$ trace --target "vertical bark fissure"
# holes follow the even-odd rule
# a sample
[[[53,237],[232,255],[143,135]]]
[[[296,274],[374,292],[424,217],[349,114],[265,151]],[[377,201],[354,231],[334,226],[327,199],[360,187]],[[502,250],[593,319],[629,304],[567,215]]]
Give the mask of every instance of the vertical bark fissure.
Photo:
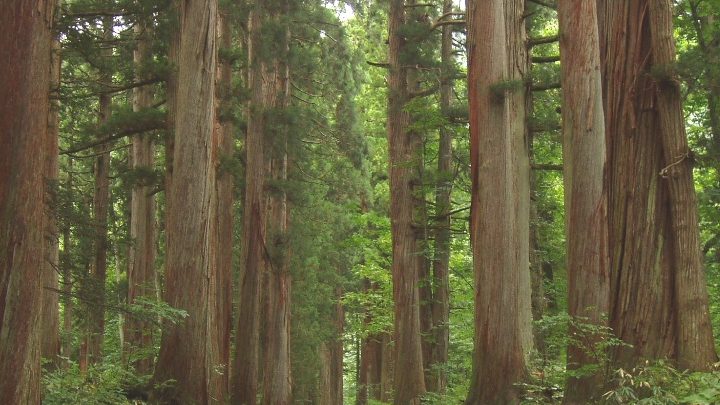
[[[41,322],[43,326],[41,356],[46,359],[50,360],[49,366],[53,368],[59,364],[60,344],[60,324],[59,297],[58,293],[60,268],[59,247],[59,232],[57,220],[57,188],[59,176],[59,151],[58,146],[59,124],[59,104],[61,65],[61,48],[59,38],[52,38],[50,62],[49,112],[47,126],[46,160],[44,177],[45,187],[45,233],[46,250],[44,256],[43,307],[43,318]],[[59,15],[56,9],[54,25]]]
[[[672,228],[671,238],[674,243],[674,254],[677,261],[674,270],[674,299],[677,306],[677,362],[680,369],[709,370],[717,359],[710,322],[708,297],[699,239],[699,226],[697,204],[692,174],[691,154],[686,138],[682,109],[680,87],[674,68],[676,56],[673,34],[672,3],[668,0],[649,1],[649,20],[651,35],[653,89],[660,128],[660,137],[663,150],[664,168],[660,171],[661,181],[668,185]]]
[[[154,227],[155,215],[155,200],[146,176],[153,171],[153,151],[154,147],[152,139],[147,133],[133,136],[131,150],[131,169],[136,172],[136,182],[131,190],[130,229],[131,244],[128,254],[128,267],[127,271],[128,287],[127,303],[135,304],[136,298],[151,300],[155,297],[154,285],[155,275],[155,231]],[[125,331],[129,347],[125,348],[130,356],[148,349],[152,343],[152,327],[150,323],[130,317],[126,320]],[[138,37],[137,47],[134,52],[134,62],[138,80],[147,78],[141,73],[146,69],[151,57],[152,35],[150,23],[146,21],[139,21],[135,27],[135,32]],[[153,89],[147,85],[133,90],[133,110],[138,113],[152,107]],[[145,357],[133,362],[137,373],[148,374],[152,369],[152,358]]]
[[[600,64],[600,52],[596,0],[562,0],[557,4],[560,24],[561,76],[563,92],[563,157],[567,243],[568,292],[568,311],[573,322],[580,322],[602,327],[607,324],[606,316],[609,310],[609,260],[608,241],[605,132]],[[603,359],[593,355],[600,336],[593,333],[580,335],[580,329],[571,325],[570,333],[578,338],[568,346],[568,370],[572,371],[567,382],[565,403],[582,403],[601,394],[604,382],[601,369],[588,373],[577,374],[576,370],[599,362]]]
[[[405,2],[401,0],[391,0],[390,5],[389,28],[389,76],[388,125],[390,196],[390,214],[393,245],[392,254],[392,267],[394,312],[395,360],[394,381],[395,391],[394,403],[398,405],[419,404],[420,396],[426,392],[424,377],[421,335],[419,279],[420,267],[425,259],[417,243],[415,210],[418,182],[415,166],[419,155],[419,136],[409,131],[410,115],[405,109],[409,100],[408,89],[408,69],[402,62],[401,55],[408,45],[402,31],[406,19]]]
[[[167,197],[167,250],[164,299],[172,306],[186,311],[188,315],[180,324],[164,326],[160,353],[153,381],[158,385],[172,378],[176,383],[153,394],[163,401],[202,404],[214,402],[223,396],[216,369],[219,365],[216,304],[216,263],[215,259],[216,239],[214,215],[216,207],[215,183],[217,159],[217,145],[213,136],[215,120],[216,38],[217,1],[213,0],[193,1],[178,4],[180,20],[179,43],[177,55],[178,66],[174,121],[175,138],[172,179]]]
[[[216,255],[217,265],[217,295],[218,335],[220,339],[219,358],[222,369],[221,380],[222,392],[229,392],[230,358],[230,338],[232,326],[232,277],[234,205],[234,179],[233,174],[225,163],[233,159],[235,146],[232,117],[228,116],[230,108],[232,89],[232,62],[228,59],[219,59],[218,64],[218,73],[216,89],[216,127],[218,147],[219,167],[216,186],[217,200],[216,230],[218,243]],[[228,11],[221,8],[218,18],[218,50],[229,51],[232,45]],[[226,398],[218,398],[219,403],[225,402]]]
[[[532,347],[529,268],[529,165],[525,126],[525,85],[526,51],[522,1],[494,1],[490,4],[467,1],[468,29],[468,82],[470,117],[472,198],[470,227],[475,277],[475,330],[472,380],[466,404],[519,403],[519,389],[515,384],[521,382],[527,375],[527,357]]]
[[[432,303],[434,342],[431,370],[434,380],[434,387],[437,392],[444,393],[447,387],[447,373],[445,369],[448,361],[449,341],[449,306],[450,302],[449,279],[449,269],[451,236],[450,229],[451,222],[452,158],[452,131],[446,123],[440,128],[439,135],[437,178],[435,196],[435,214],[434,223],[435,233],[433,267],[433,299]],[[453,81],[449,79],[454,71],[452,39],[453,29],[452,25],[442,26],[441,48],[442,80],[440,90],[440,111],[446,113],[450,110],[453,93]],[[452,12],[453,4],[452,0],[444,0],[443,5],[443,15]]]
[[[43,224],[45,152],[47,148],[47,140],[50,78],[49,74],[51,38],[50,32],[54,2],[42,0],[20,0],[8,3],[0,15],[0,48],[5,56],[0,61],[0,74],[6,81],[0,88],[0,149],[0,376],[0,397],[5,403],[20,404],[40,404],[40,346],[43,267],[43,253],[45,249]]]

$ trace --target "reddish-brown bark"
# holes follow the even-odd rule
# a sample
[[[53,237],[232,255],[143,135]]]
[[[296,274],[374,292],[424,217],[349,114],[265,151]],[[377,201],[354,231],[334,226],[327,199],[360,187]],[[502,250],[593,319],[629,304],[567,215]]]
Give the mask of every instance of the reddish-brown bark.
[[[392,261],[394,312],[395,357],[394,382],[394,403],[398,405],[419,404],[420,396],[426,392],[425,387],[421,339],[419,277],[425,258],[418,243],[417,232],[419,220],[415,215],[416,199],[421,186],[416,168],[420,157],[421,137],[409,131],[410,115],[404,108],[409,100],[408,87],[408,68],[401,63],[401,55],[407,44],[402,32],[406,17],[404,0],[391,0],[390,5],[389,32],[389,95],[387,127],[389,150],[390,206],[391,231],[393,240]]]
[[[290,129],[287,125],[276,123],[273,128],[266,127],[264,137],[273,144],[269,149],[269,172],[270,180],[275,188],[269,191],[266,224],[266,238],[265,242],[268,258],[265,270],[267,279],[265,325],[265,354],[263,372],[263,404],[268,405],[289,405],[292,401],[292,386],[290,352],[291,287],[289,237],[290,216],[287,195],[283,187],[288,178],[288,137]],[[276,45],[276,53],[271,61],[267,61],[275,74],[270,95],[274,100],[266,114],[275,114],[289,106],[290,96],[290,72],[288,62],[290,35],[289,27],[285,26],[282,38]],[[287,15],[288,1],[283,1],[276,5],[281,9],[271,10],[274,24],[287,24],[281,21]]]
[[[526,64],[525,31],[522,17],[524,1],[496,1],[487,2],[467,1],[468,29],[468,80],[470,120],[472,196],[470,227],[475,277],[475,328],[472,381],[466,404],[519,403],[518,384],[527,374],[526,359],[532,346],[530,302],[529,261],[529,163],[525,132],[525,88],[523,84]]]
[[[216,224],[218,246],[216,251],[217,281],[217,293],[218,335],[220,339],[219,354],[220,363],[223,367],[222,382],[224,392],[229,392],[230,358],[230,337],[232,326],[232,270],[233,248],[233,227],[234,181],[233,174],[228,170],[222,170],[222,162],[233,158],[234,152],[234,144],[233,127],[231,117],[224,116],[223,111],[227,111],[228,98],[232,88],[232,65],[230,60],[219,59],[218,64],[218,74],[216,86],[216,115],[217,121],[215,129],[218,140],[221,168],[217,176],[216,188],[217,196],[217,207]],[[218,47],[226,49],[231,47],[230,29],[226,10],[221,10],[218,19]],[[225,398],[220,398],[218,402],[225,402]]]
[[[0,61],[0,74],[5,82],[0,88],[0,320],[0,397],[5,404],[40,404],[40,321],[41,317],[44,239],[43,220],[45,189],[43,179],[49,104],[50,29],[54,2],[42,0],[18,0],[6,4],[0,16],[0,47],[3,51],[3,57]]]
[[[154,378],[156,384],[163,383],[171,379],[176,381],[169,387],[154,393],[156,400],[177,403],[209,404],[223,397],[220,374],[219,343],[216,308],[217,293],[215,212],[216,208],[215,182],[217,161],[217,143],[214,137],[215,105],[217,2],[213,0],[200,0],[179,3],[178,10],[180,25],[177,63],[178,69],[174,120],[175,139],[172,180],[168,189],[166,231],[167,249],[164,299],[172,306],[186,311],[189,315],[177,325],[165,325]]]
[[[562,0],[557,4],[559,16],[563,98],[563,155],[567,241],[568,295],[568,314],[577,321],[601,326],[606,325],[606,316],[609,309],[609,267],[607,208],[607,191],[605,183],[606,158],[604,116],[603,112],[596,2],[592,0]],[[600,394],[603,387],[603,377],[599,371],[587,376],[568,379],[565,398],[565,403],[583,403]],[[581,343],[571,344],[568,348],[568,370],[574,370],[599,361],[590,352],[597,341],[594,335],[578,337]],[[574,328],[569,333],[577,333]]]
[[[59,154],[58,143],[59,121],[59,94],[61,61],[60,56],[60,43],[58,38],[53,38],[51,47],[50,70],[50,101],[48,119],[45,172],[44,176],[45,188],[45,244],[43,282],[43,313],[41,323],[43,327],[41,347],[41,356],[45,359],[50,360],[49,367],[55,367],[59,364],[60,344],[60,328],[59,296],[58,292],[60,268],[57,217],[56,205],[57,201],[56,189],[59,175]]]
[[[237,349],[233,365],[233,404],[256,404],[260,343],[260,319],[264,319],[266,323],[263,333],[263,358],[264,404],[284,404],[291,402],[290,349],[289,330],[291,282],[287,233],[289,221],[286,194],[281,185],[287,179],[288,159],[286,150],[288,129],[271,123],[273,110],[287,108],[289,101],[289,68],[286,61],[289,50],[289,31],[286,32],[282,42],[273,44],[275,52],[272,56],[262,50],[264,24],[283,24],[283,13],[287,12],[287,3],[283,2],[280,10],[263,4],[256,4],[250,15],[249,67],[248,80],[251,89],[246,146],[247,157],[242,262],[244,267],[241,282],[241,298],[237,328]],[[265,307],[261,312],[261,278],[266,288],[264,294]],[[277,188],[269,190],[268,177]]]
[[[670,6],[659,7],[662,2],[639,1],[626,3],[604,1],[597,2],[600,8],[601,56],[603,63],[606,133],[609,165],[609,212],[612,278],[610,323],[618,337],[633,346],[617,348],[613,358],[620,366],[632,366],[646,359],[668,358],[677,360],[682,368],[706,369],[715,359],[707,307],[707,296],[697,238],[697,218],[691,170],[685,161],[663,173],[663,169],[675,162],[668,157],[683,155],[680,151],[687,150],[678,94],[674,83],[663,83],[662,69],[673,63],[674,53],[672,42],[654,43],[654,35],[672,36]],[[679,296],[693,301],[689,312],[681,306]],[[687,322],[686,337],[684,343],[679,336],[682,322]],[[656,46],[663,47],[665,61],[659,61]],[[653,22],[659,12],[664,22]],[[676,216],[679,212],[683,218],[678,225]],[[666,145],[671,145],[672,152],[666,152]],[[674,194],[671,190],[672,183],[676,184]],[[687,284],[680,281],[683,273]],[[663,104],[658,98],[669,100]]]
[[[428,388],[441,393],[445,392],[447,385],[447,374],[444,370],[448,361],[449,341],[449,306],[450,302],[449,289],[449,267],[451,234],[450,230],[451,218],[450,212],[451,208],[452,170],[452,133],[448,127],[443,126],[440,130],[439,139],[437,178],[435,194],[435,213],[434,226],[435,230],[434,255],[432,264],[433,292],[432,302],[433,344],[432,360],[430,364],[430,370],[431,382]],[[450,110],[453,91],[453,82],[447,78],[453,73],[452,37],[453,29],[452,25],[446,25],[442,27],[441,51],[441,59],[445,80],[441,83],[440,92],[440,110],[446,112]],[[444,0],[443,5],[443,14],[452,12],[453,4],[452,0]]]
[[[667,182],[671,215],[673,251],[676,261],[674,276],[675,287],[674,298],[677,308],[677,364],[680,369],[709,370],[717,359],[710,322],[707,287],[700,248],[697,203],[692,174],[692,160],[685,133],[684,120],[681,102],[680,86],[675,74],[676,53],[673,35],[673,6],[670,0],[649,1],[649,23],[651,28],[652,70],[654,82],[652,89],[655,94],[661,141],[663,148],[664,168],[659,172],[663,182]]]

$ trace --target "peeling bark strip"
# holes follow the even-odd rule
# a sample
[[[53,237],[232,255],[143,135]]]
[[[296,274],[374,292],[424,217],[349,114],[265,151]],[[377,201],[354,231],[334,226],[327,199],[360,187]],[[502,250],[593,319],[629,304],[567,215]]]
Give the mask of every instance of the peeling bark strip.
[[[204,404],[213,403],[222,396],[220,379],[216,369],[219,365],[216,304],[217,291],[215,249],[216,237],[214,216],[216,207],[215,182],[217,159],[217,146],[213,139],[215,120],[216,36],[217,0],[193,0],[180,2],[178,6],[180,23],[174,131],[175,135],[173,172],[167,199],[167,229],[166,290],[164,296],[169,305],[187,311],[188,317],[178,324],[165,326],[154,381],[157,385],[172,379],[176,381],[168,389],[154,394],[157,398],[167,402]]]
[[[389,150],[390,205],[391,230],[393,243],[392,266],[394,313],[395,355],[395,368],[394,373],[395,394],[394,403],[398,405],[419,404],[421,395],[426,392],[423,370],[423,362],[421,338],[419,280],[420,270],[424,264],[425,258],[417,242],[414,214],[416,189],[420,184],[415,173],[416,161],[419,157],[421,137],[412,135],[409,129],[410,116],[405,107],[410,98],[407,85],[408,68],[401,65],[401,54],[407,45],[402,30],[406,16],[403,0],[391,0],[389,20],[389,78],[388,122],[387,126]]]
[[[0,377],[0,397],[5,404],[40,404],[40,321],[43,292],[41,286],[43,266],[44,238],[43,228],[45,151],[47,151],[47,130],[49,103],[50,30],[54,2],[46,0],[17,0],[6,3],[0,16],[0,48],[4,54],[0,61],[0,76],[5,81],[0,88]]]
[[[607,191],[605,185],[606,153],[596,6],[596,0],[560,0],[558,4],[560,27],[561,73],[563,92],[563,149],[567,243],[569,314],[578,321],[603,326],[607,323],[603,318],[609,311],[609,265],[607,218]],[[568,378],[565,403],[584,403],[602,392],[603,377],[599,372],[585,378]],[[587,353],[589,348],[572,345],[568,348],[568,370],[574,370],[598,361]],[[585,336],[581,339],[591,345],[595,343],[594,336]]]
[[[520,398],[516,384],[525,378],[527,357],[532,347],[529,259],[529,162],[525,131],[525,93],[524,79],[527,56],[523,18],[524,2],[520,0],[482,2],[469,0],[467,4],[468,26],[468,80],[470,120],[472,194],[471,221],[471,236],[475,277],[475,330],[472,381],[466,405],[519,403]],[[508,88],[498,95],[497,87]]]

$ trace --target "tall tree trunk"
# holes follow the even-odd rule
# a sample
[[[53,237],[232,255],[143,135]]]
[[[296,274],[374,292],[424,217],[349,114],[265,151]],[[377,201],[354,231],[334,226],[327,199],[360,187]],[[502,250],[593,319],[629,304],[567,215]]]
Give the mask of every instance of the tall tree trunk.
[[[715,350],[709,314],[708,294],[699,241],[699,229],[697,205],[692,174],[691,152],[688,146],[685,131],[679,82],[675,76],[676,55],[673,35],[672,4],[670,0],[649,1],[649,22],[651,29],[652,69],[657,112],[665,167],[660,172],[663,182],[667,182],[670,198],[673,251],[676,259],[674,298],[677,310],[677,363],[680,369],[710,370],[717,357]]]
[[[267,169],[265,126],[265,110],[271,107],[273,100],[277,73],[263,58],[260,51],[263,41],[262,31],[267,12],[261,4],[256,3],[249,16],[248,67],[248,84],[250,92],[247,131],[245,145],[246,156],[245,185],[241,265],[240,298],[236,331],[236,352],[233,360],[232,387],[231,395],[233,404],[246,405],[253,405],[257,404],[260,323],[261,276],[266,265],[266,207],[265,184]]]
[[[434,342],[431,369],[433,380],[432,388],[439,393],[445,393],[447,386],[447,374],[445,370],[448,361],[449,343],[449,270],[451,234],[450,229],[451,223],[452,157],[452,133],[449,127],[445,125],[440,128],[439,135],[439,141],[434,224],[435,230],[434,253],[432,273],[434,290],[432,303]],[[441,50],[441,59],[443,71],[443,78],[440,89],[440,111],[446,113],[450,110],[453,91],[453,81],[448,78],[454,73],[452,49],[452,37],[453,29],[452,25],[444,25],[442,29]],[[443,7],[443,15],[452,12],[453,6],[453,0],[444,0]]]
[[[87,365],[100,362],[102,357],[102,346],[105,329],[105,285],[107,269],[108,237],[108,212],[110,197],[109,180],[111,144],[106,142],[95,147],[94,151],[97,156],[94,167],[93,219],[92,224],[94,235],[94,255],[88,281],[84,287],[84,291],[89,300],[88,309],[88,330],[85,342],[81,348],[81,356],[85,361]],[[100,129],[110,118],[112,111],[112,98],[110,94],[102,93],[99,97],[99,104],[97,125]],[[111,75],[107,68],[112,63],[108,60],[112,57],[112,47],[108,47],[102,50],[105,65],[100,69],[100,82],[107,85],[111,84]],[[112,39],[113,33],[113,17],[106,17],[103,21],[103,36],[106,41]],[[98,133],[99,138],[105,136]]]
[[[401,61],[401,54],[406,47],[406,41],[402,33],[405,22],[405,5],[403,0],[391,0],[390,5],[389,34],[389,59],[390,71],[388,80],[389,88],[388,121],[389,167],[390,189],[390,213],[393,248],[392,272],[393,280],[395,351],[395,392],[394,403],[398,405],[419,404],[420,398],[426,391],[424,378],[420,320],[419,273],[425,259],[417,242],[416,230],[418,222],[414,210],[416,206],[415,199],[418,195],[419,179],[416,172],[417,161],[420,157],[420,136],[412,136],[408,128],[410,119],[405,107],[409,99],[407,84],[408,71]]]
[[[216,32],[217,4],[215,0],[199,0],[179,3],[178,7],[180,23],[177,82],[175,106],[175,143],[173,160],[174,168],[167,199],[167,249],[164,299],[172,306],[186,311],[189,315],[179,325],[165,325],[154,380],[156,384],[172,379],[176,382],[168,389],[153,394],[159,399],[169,402],[207,404],[224,396],[217,369],[220,365],[216,307],[217,294],[216,253],[217,246],[214,216],[216,208],[215,182],[217,159],[217,144],[213,136],[215,122]]]
[[[674,358],[677,334],[673,300],[673,278],[674,258],[668,189],[658,174],[663,167],[662,146],[656,139],[658,134],[657,115],[653,108],[655,94],[644,89],[651,88],[652,79],[648,74],[647,56],[650,52],[650,27],[646,0],[624,3],[600,0],[598,6],[604,89],[606,132],[608,151],[608,204],[611,277],[610,324],[617,336],[633,347],[618,347],[613,354],[614,360],[621,366],[632,366],[642,359],[653,358]]]
[[[275,124],[273,128],[265,127],[265,139],[272,139],[272,146],[269,150],[270,164],[269,172],[270,180],[275,188],[269,194],[268,210],[266,222],[266,244],[268,251],[268,264],[265,268],[268,282],[267,297],[265,356],[263,389],[264,387],[263,404],[268,405],[290,405],[292,398],[290,349],[291,282],[290,268],[289,229],[290,216],[287,197],[284,185],[288,178],[288,137],[291,129],[285,124]],[[284,18],[288,17],[289,2],[284,0],[275,5],[272,16],[272,23],[279,25],[284,32],[276,44],[272,61],[267,61],[274,73],[273,90],[269,95],[272,99],[269,118],[273,120],[272,115],[288,108],[290,99],[290,82],[289,57],[290,31]],[[280,116],[274,119],[281,121]]]
[[[538,199],[537,175],[535,170],[530,170],[529,227],[529,248],[531,291],[531,306],[533,321],[539,321],[544,315],[547,305],[543,267],[544,262],[540,251],[541,245],[539,228]],[[545,337],[538,328],[534,328],[533,332],[535,349],[543,356],[545,355]],[[534,142],[535,132],[526,124],[526,132],[528,147],[528,153],[531,164],[535,163]],[[534,100],[532,91],[525,91],[525,106],[528,124],[534,114]],[[532,52],[530,48],[526,56],[527,71],[532,75]],[[529,14],[533,12],[532,3],[526,1],[524,13]],[[525,24],[526,37],[529,33],[531,19],[526,19]]]
[[[566,211],[569,312],[574,321],[602,326],[607,324],[603,317],[609,310],[609,264],[607,217],[607,192],[605,184],[606,156],[604,118],[603,109],[596,4],[595,0],[560,0],[558,7],[559,16],[563,99],[563,155]],[[602,374],[598,371],[592,375],[568,379],[565,398],[565,403],[583,403],[600,393],[604,382]],[[571,344],[568,348],[568,369],[572,371],[599,361],[589,352],[597,342],[597,336],[580,336],[581,343]],[[577,328],[571,328],[570,333],[578,333]]]
[[[128,291],[127,302],[134,305],[136,298],[153,300],[155,296],[154,286],[155,272],[155,231],[154,227],[155,215],[155,203],[150,184],[141,177],[138,182],[133,185],[131,197],[130,222],[130,236],[132,240],[128,255]],[[130,317],[126,320],[125,329],[129,353],[147,350],[152,344],[152,323]],[[133,135],[131,166],[141,176],[144,171],[148,173],[153,169],[154,148],[152,138],[146,134]],[[151,57],[152,36],[151,27],[146,21],[139,21],[134,28],[138,37],[137,48],[134,52],[134,61],[137,72],[142,72]],[[152,107],[153,89],[147,85],[133,89],[133,111],[139,112]],[[152,358],[145,357],[134,363],[136,371],[141,374],[149,374],[152,370]],[[147,79],[142,75],[138,75],[137,80]]]
[[[669,67],[674,61],[670,6],[646,0],[624,4],[602,0],[598,2],[600,8],[601,56],[603,63],[608,161],[612,169],[609,173],[609,206],[610,236],[612,275],[610,323],[618,337],[633,346],[617,348],[613,359],[622,366],[632,366],[646,359],[668,358],[677,360],[679,367],[704,370],[716,359],[707,309],[708,303],[698,239],[696,204],[689,162],[685,162],[688,152],[678,93]],[[685,338],[681,336],[684,321],[686,325]],[[656,36],[664,41],[670,38],[670,42],[656,42]]]
[[[467,4],[469,61],[468,66],[468,80],[470,116],[472,197],[471,218],[471,235],[475,276],[475,340],[473,359],[473,376],[466,404],[519,403],[518,384],[527,374],[526,360],[532,347],[529,268],[529,165],[525,131],[525,92],[524,80],[526,61],[525,34],[523,19],[524,2],[520,0],[481,2],[469,0]]]
[[[0,16],[0,46],[4,55],[0,62],[0,74],[6,82],[0,88],[0,182],[0,320],[0,398],[7,404],[40,404],[40,346],[43,267],[44,237],[44,185],[43,178],[48,140],[47,131],[49,103],[49,76],[51,37],[50,32],[54,2],[42,0],[18,0],[6,4]]]
[[[229,392],[230,338],[232,326],[232,277],[234,206],[234,180],[233,175],[230,171],[221,169],[217,176],[217,203],[216,228],[218,233],[217,264],[217,293],[218,335],[220,339],[219,356],[223,369],[222,377],[223,392]],[[235,144],[232,121],[232,117],[226,115],[232,92],[232,64],[230,59],[219,59],[218,64],[216,115],[217,120],[216,129],[218,140],[220,161],[228,161],[234,157]],[[218,37],[219,49],[230,50],[232,43],[227,10],[221,9],[218,19]],[[226,402],[223,397],[219,402]]]
[[[41,347],[41,357],[50,360],[51,369],[59,364],[60,344],[60,329],[59,294],[58,295],[60,266],[59,253],[59,232],[57,222],[57,189],[59,174],[59,151],[58,146],[59,124],[59,94],[61,67],[61,48],[59,38],[52,38],[50,65],[50,98],[47,135],[47,147],[44,179],[46,187],[45,196],[45,214],[46,218],[45,229],[46,233],[45,238],[46,246],[42,287],[43,287],[42,323],[43,327]],[[55,10],[55,17],[59,16]]]
[[[70,359],[73,354],[73,342],[69,337],[73,329],[74,301],[72,297],[73,283],[73,270],[74,265],[71,252],[72,247],[71,230],[71,224],[66,220],[62,230],[63,244],[63,249],[61,257],[63,302],[63,332],[64,338],[62,342],[62,356]],[[68,172],[65,187],[68,192],[68,198],[72,201],[73,176],[72,172],[73,164],[73,159],[68,159]]]

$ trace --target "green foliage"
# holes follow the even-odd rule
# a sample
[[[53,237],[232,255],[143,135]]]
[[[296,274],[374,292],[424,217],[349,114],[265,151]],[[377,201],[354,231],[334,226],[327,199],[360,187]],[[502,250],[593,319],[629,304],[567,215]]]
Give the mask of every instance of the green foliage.
[[[685,404],[704,405],[717,404],[720,400],[720,372],[701,373],[681,372],[668,363],[663,361],[649,362],[630,370],[620,369],[615,371],[615,377],[613,381],[615,388],[605,393],[603,397],[608,404],[622,404],[629,403],[654,405],[667,404]]]
[[[115,363],[106,363],[95,366],[90,366],[87,373],[82,373],[77,363],[68,361],[67,365],[43,376],[43,404],[52,405],[64,405],[68,404],[87,405],[114,404],[129,404],[133,403],[127,398],[126,387],[144,385],[147,381],[143,378],[137,376],[120,365]]]
[[[657,64],[653,64],[650,70],[650,75],[658,82],[664,84],[668,84],[679,85],[678,74],[678,67],[675,63],[663,65]]]
[[[496,98],[502,99],[509,93],[521,90],[525,87],[525,82],[520,79],[515,80],[508,80],[496,83],[490,86],[490,91],[494,94]]]
[[[133,303],[125,306],[126,312],[130,315],[145,320],[153,322],[162,321],[172,324],[177,324],[179,323],[188,316],[187,312],[181,309],[175,308],[163,301],[158,301],[154,299],[140,296],[142,297],[136,297]]]

